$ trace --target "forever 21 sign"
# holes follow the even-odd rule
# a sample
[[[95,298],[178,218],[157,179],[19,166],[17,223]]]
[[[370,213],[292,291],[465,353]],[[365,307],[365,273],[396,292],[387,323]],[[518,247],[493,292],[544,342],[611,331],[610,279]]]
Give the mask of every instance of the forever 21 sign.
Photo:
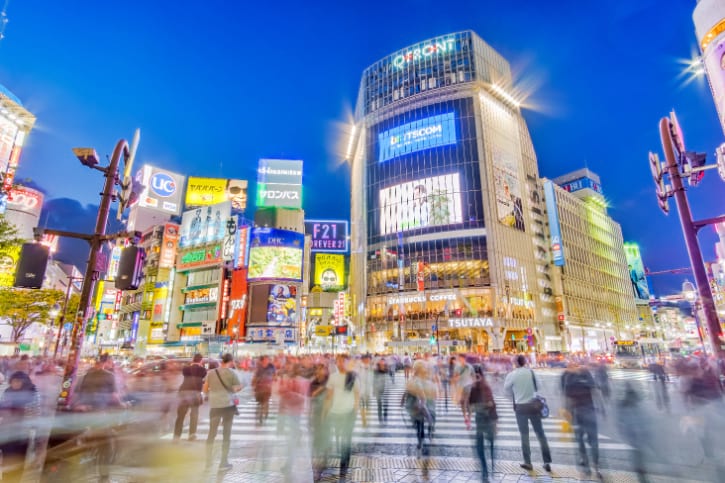
[[[348,222],[345,220],[305,220],[305,233],[312,237],[311,251],[316,252],[331,252],[346,253],[348,250]]]

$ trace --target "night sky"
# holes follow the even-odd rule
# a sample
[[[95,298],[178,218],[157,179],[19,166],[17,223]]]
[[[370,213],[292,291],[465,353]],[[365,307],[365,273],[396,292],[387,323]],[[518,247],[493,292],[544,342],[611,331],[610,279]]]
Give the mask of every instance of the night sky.
[[[393,51],[440,34],[472,29],[510,61],[521,89],[530,93],[524,113],[533,139],[542,176],[553,177],[586,165],[600,175],[612,216],[622,224],[625,240],[640,242],[645,265],[653,271],[689,266],[673,201],[667,218],[658,209],[647,161],[647,150],[661,151],[657,121],[674,107],[683,126],[688,149],[711,153],[724,140],[705,79],[688,82],[680,62],[698,52],[691,15],[696,1],[583,2],[579,0],[551,2],[422,1],[308,2],[153,2],[133,0],[122,2],[28,0],[9,3],[6,37],[0,44],[0,82],[16,94],[39,119],[21,159],[18,178],[31,178],[53,198],[71,198],[81,203],[55,201],[69,210],[68,218],[84,216],[92,230],[94,210],[82,205],[97,204],[103,177],[79,164],[70,151],[73,146],[93,146],[102,155],[110,154],[118,138],[130,139],[136,126],[143,130],[137,160],[189,175],[256,180],[255,165],[262,156],[305,160],[305,209],[309,218],[349,218],[349,171],[340,163],[346,141],[340,128],[350,121],[363,69]],[[711,170],[700,187],[689,192],[695,219],[714,217],[725,212],[725,183]],[[653,277],[652,285],[659,296],[678,291],[687,275]],[[700,237],[706,260],[714,259],[715,231],[708,227]],[[58,228],[64,217],[52,216],[49,226]]]

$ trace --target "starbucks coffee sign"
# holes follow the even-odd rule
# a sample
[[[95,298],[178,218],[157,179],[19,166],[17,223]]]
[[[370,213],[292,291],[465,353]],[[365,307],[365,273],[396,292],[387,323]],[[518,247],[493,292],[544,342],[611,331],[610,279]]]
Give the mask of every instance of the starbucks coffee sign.
[[[494,326],[493,319],[489,317],[485,318],[450,318],[448,321],[448,328],[481,328],[492,327]]]

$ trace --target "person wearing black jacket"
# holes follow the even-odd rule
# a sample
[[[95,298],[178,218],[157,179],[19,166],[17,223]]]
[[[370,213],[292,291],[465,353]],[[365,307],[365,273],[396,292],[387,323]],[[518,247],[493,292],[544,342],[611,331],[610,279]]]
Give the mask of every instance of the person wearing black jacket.
[[[36,387],[32,382],[27,374],[21,371],[17,371],[10,376],[9,386],[4,392],[0,401],[0,415],[1,425],[4,429],[0,434],[0,448],[3,458],[1,472],[3,481],[21,481],[26,457],[30,442],[30,437],[27,428],[18,432],[23,420],[32,416],[31,411],[38,406],[38,392]]]
[[[568,367],[562,376],[561,385],[565,398],[567,409],[571,414],[575,432],[575,437],[578,444],[578,463],[586,476],[591,474],[584,440],[585,436],[590,447],[591,455],[591,461],[596,476],[601,479],[599,467],[598,427],[593,392],[597,386],[591,373],[583,366]]]
[[[469,398],[469,402],[475,416],[476,433],[475,438],[475,445],[476,453],[480,461],[482,472],[482,479],[484,483],[488,482],[488,470],[486,461],[484,439],[489,442],[491,458],[491,472],[493,472],[494,464],[494,438],[496,430],[496,424],[498,417],[492,391],[490,386],[486,380],[484,374],[483,369],[481,365],[474,365],[475,383],[474,381]]]
[[[190,365],[185,366],[182,370],[183,380],[179,390],[179,403],[177,409],[177,415],[174,428],[174,440],[180,439],[183,431],[183,427],[187,412],[190,412],[189,439],[191,441],[195,440],[198,422],[199,408],[203,401],[202,391],[203,383],[207,373],[202,364],[203,359],[201,354],[195,354]]]

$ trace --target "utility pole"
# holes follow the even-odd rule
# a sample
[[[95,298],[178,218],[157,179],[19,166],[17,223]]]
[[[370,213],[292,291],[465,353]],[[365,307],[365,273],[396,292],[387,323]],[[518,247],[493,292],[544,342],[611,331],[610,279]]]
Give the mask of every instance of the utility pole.
[[[697,236],[699,229],[708,225],[725,221],[725,216],[698,221],[693,220],[682,177],[688,177],[691,186],[696,186],[702,178],[704,170],[718,167],[717,165],[705,166],[705,154],[686,151],[681,128],[673,111],[669,117],[663,117],[659,124],[660,135],[666,162],[661,164],[656,154],[650,153],[650,165],[657,189],[658,201],[662,210],[667,214],[669,210],[667,201],[668,197],[674,197],[677,206],[683,234],[705,319],[713,352],[721,357],[725,352],[721,339],[722,331],[713,298]],[[670,186],[664,186],[664,174],[669,176]]]

